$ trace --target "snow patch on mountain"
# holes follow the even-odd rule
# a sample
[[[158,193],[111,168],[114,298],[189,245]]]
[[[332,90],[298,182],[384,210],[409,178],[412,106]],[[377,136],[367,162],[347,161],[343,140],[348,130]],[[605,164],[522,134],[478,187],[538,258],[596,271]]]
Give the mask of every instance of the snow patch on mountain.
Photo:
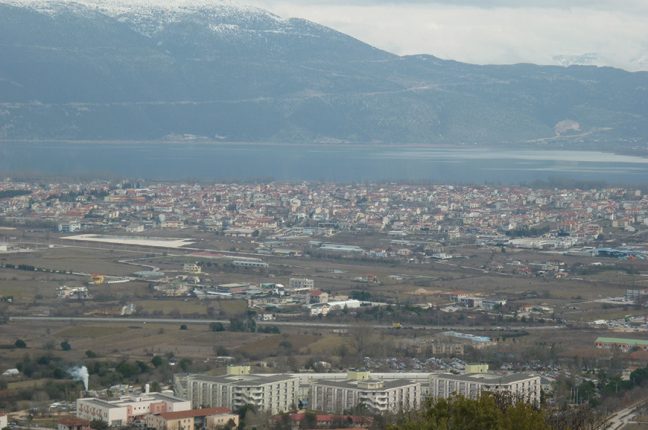
[[[202,24],[215,33],[232,33],[246,29],[251,29],[277,31],[284,31],[291,27],[290,21],[265,10],[227,0],[140,0],[136,2],[129,0],[0,0],[0,4],[32,9],[42,13],[53,15],[61,13],[70,12],[77,14],[90,13],[99,13],[116,19],[144,35],[151,36],[162,31],[170,24],[186,21]]]
[[[553,60],[559,65],[566,67],[577,65],[600,65],[601,61],[600,57],[597,53],[589,52],[590,53],[578,54],[567,54],[557,55],[553,56]]]

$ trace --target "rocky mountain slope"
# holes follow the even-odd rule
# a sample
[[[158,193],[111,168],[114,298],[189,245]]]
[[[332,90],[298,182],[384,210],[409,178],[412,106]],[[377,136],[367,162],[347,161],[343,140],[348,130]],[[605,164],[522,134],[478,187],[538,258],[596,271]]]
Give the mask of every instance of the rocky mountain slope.
[[[321,25],[300,19],[284,19],[263,10],[224,3],[205,2],[188,6],[138,6],[62,1],[0,0],[0,139],[136,140],[141,139],[205,139],[235,141],[492,144],[552,144],[644,149],[648,141],[648,73],[630,73],[616,69],[585,66],[557,67],[528,65],[480,66],[442,60],[431,56],[396,56]]]

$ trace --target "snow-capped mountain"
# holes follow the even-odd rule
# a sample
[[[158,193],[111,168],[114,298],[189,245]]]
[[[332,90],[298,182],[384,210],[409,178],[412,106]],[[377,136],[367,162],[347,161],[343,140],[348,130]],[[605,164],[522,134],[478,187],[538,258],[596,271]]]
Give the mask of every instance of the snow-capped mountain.
[[[579,54],[566,54],[556,55],[552,58],[556,63],[562,66],[567,67],[575,65],[601,65],[602,63],[600,56],[596,53],[590,52],[591,53]]]
[[[423,55],[402,57],[387,53],[339,32],[305,20],[277,16],[267,11],[230,2],[202,0],[131,2],[127,0],[0,0],[0,139],[157,139],[172,135],[191,135],[239,141],[282,141],[496,143],[512,143],[556,139],[555,126],[566,119],[579,123],[579,133],[565,133],[572,142],[582,134],[590,141],[642,143],[648,135],[648,74],[594,67],[474,66]]]

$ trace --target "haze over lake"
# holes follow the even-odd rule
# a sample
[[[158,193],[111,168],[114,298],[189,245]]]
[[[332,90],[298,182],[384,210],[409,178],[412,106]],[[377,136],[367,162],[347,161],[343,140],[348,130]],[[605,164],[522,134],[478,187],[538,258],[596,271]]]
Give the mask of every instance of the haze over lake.
[[[319,145],[168,143],[117,144],[111,143],[35,143],[15,142],[0,144],[0,174],[5,176],[34,174],[39,176],[118,177],[158,180],[181,180],[192,179],[205,181],[270,179],[289,181],[335,181],[342,182],[365,181],[426,181],[450,183],[481,183],[485,182],[518,183],[557,178],[640,185],[648,183],[648,158],[587,151],[491,150],[487,148],[345,145]]]

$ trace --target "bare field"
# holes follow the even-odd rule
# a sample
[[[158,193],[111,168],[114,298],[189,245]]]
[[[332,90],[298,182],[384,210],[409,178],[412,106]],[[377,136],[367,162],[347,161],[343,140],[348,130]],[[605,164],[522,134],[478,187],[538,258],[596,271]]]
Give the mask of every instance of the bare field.
[[[121,259],[132,258],[140,254],[126,253],[118,250],[102,249],[96,249],[88,247],[83,247],[71,246],[69,247],[57,247],[43,250],[35,253],[15,254],[8,255],[4,257],[7,263],[18,264],[26,264],[51,270],[69,271],[81,273],[97,273],[116,276],[125,276],[130,274],[135,271],[133,266],[117,263]]]

